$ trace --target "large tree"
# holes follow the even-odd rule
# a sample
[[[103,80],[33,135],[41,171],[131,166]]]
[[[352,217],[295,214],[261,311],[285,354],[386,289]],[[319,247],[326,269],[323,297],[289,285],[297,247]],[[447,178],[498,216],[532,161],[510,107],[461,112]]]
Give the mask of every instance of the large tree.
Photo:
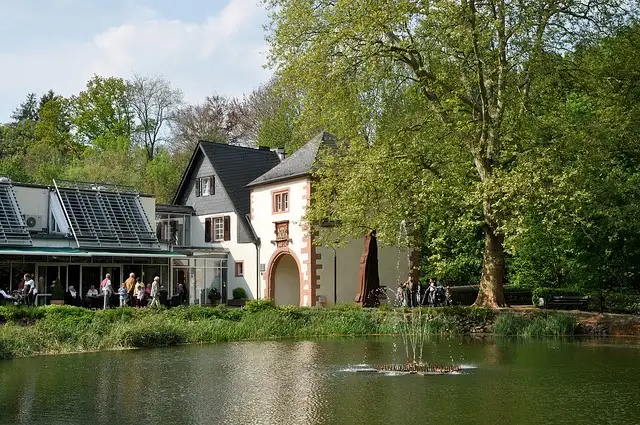
[[[427,162],[428,175],[427,188],[442,179],[463,190],[464,199],[471,200],[480,215],[484,240],[481,279],[477,305],[504,306],[502,286],[505,273],[504,218],[498,207],[505,201],[501,181],[509,172],[522,148],[519,143],[520,131],[530,118],[531,104],[536,101],[536,80],[544,70],[543,58],[550,52],[559,52],[617,24],[627,12],[635,12],[635,5],[623,0],[543,0],[537,1],[477,0],[397,0],[345,2],[326,0],[268,0],[272,15],[271,60],[283,82],[299,89],[304,95],[303,113],[307,123],[320,123],[330,128],[357,150],[366,150],[374,144],[396,145],[411,149],[402,139],[412,140],[427,157],[440,153],[448,164],[456,164],[454,174],[441,161]],[[405,220],[415,220],[409,209]],[[395,122],[385,119],[395,113]],[[634,8],[624,11],[624,5]],[[420,147],[420,142],[431,146]]]
[[[178,153],[185,153],[190,156],[200,139],[221,143],[229,143],[233,138],[232,134],[233,124],[230,119],[232,102],[228,98],[218,95],[206,96],[203,103],[185,105],[178,109],[171,123],[172,134],[170,145],[172,151]]]
[[[128,82],[128,96],[132,106],[136,121],[134,140],[147,151],[147,159],[152,160],[158,150],[159,144],[166,140],[166,135],[168,131],[168,125],[175,116],[176,111],[183,101],[183,95],[181,91],[172,87],[171,83],[159,76],[150,77],[135,75],[132,80]]]
[[[75,127],[75,137],[82,143],[100,152],[115,149],[125,152],[129,151],[132,143],[134,124],[134,115],[133,106],[130,100],[127,82],[121,78],[113,77],[106,78],[95,75],[86,83],[86,89],[71,99],[72,121]]]

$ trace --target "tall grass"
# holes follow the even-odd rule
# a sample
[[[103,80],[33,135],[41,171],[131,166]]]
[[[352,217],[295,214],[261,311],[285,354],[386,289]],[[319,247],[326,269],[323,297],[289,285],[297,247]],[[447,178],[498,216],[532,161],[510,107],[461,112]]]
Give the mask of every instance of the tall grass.
[[[488,309],[470,308],[415,309],[412,314],[408,309],[387,310],[365,309],[349,306],[321,309],[292,306],[276,307],[270,302],[262,300],[248,303],[245,309],[221,307],[212,308],[195,306],[174,308],[169,310],[123,308],[93,311],[69,306],[53,306],[29,308],[0,307],[0,359],[38,354],[79,352],[114,349],[154,347],[190,343],[200,343],[292,337],[349,336],[380,334],[404,334],[408,332],[407,316],[419,314],[420,339],[427,335],[458,334],[469,332],[474,326],[492,324],[495,319],[493,311]],[[530,335],[566,333],[559,330],[573,327],[565,318],[558,315],[533,320],[498,317],[501,333],[512,335]],[[421,341],[414,341],[416,348]]]
[[[505,335],[532,337],[541,336],[558,336],[573,335],[576,329],[577,323],[574,316],[567,314],[550,312],[536,314],[531,316],[525,316],[508,313],[502,314],[497,317],[495,324],[495,333]]]

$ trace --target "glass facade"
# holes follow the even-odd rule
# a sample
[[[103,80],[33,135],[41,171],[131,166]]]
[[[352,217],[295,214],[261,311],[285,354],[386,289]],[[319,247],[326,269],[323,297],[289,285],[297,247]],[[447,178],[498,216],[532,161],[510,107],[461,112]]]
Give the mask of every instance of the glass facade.
[[[175,246],[189,246],[190,242],[189,238],[190,232],[190,224],[191,216],[178,214],[156,214],[156,236],[161,243],[166,243]]]
[[[72,285],[84,296],[92,285],[99,289],[100,283],[106,274],[110,273],[114,288],[118,288],[120,284],[132,271],[145,282],[150,284],[154,276],[159,276],[161,280],[161,285],[168,289],[170,281],[169,266],[169,259],[165,258],[123,257],[41,257],[22,257],[14,258],[0,257],[0,288],[12,290],[17,289],[25,273],[35,274],[34,280],[38,286],[39,297],[38,302],[42,304],[50,302],[51,286],[55,279],[60,279],[66,289]]]
[[[210,304],[207,294],[211,288],[215,288],[221,293],[221,302],[225,302],[227,298],[228,270],[228,264],[226,256],[219,257],[202,257],[183,259],[173,259],[172,268],[173,272],[172,279],[172,289],[174,294],[177,289],[178,284],[183,284],[188,293],[189,303],[199,305]]]

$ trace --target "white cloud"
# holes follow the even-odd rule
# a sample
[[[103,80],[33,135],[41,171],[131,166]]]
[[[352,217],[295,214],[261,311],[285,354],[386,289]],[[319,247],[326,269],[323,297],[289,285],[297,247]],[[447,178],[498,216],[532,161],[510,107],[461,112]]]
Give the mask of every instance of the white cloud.
[[[183,89],[187,101],[196,102],[213,93],[237,96],[252,89],[268,78],[269,72],[263,69],[266,49],[262,27],[266,20],[266,12],[258,6],[254,0],[230,0],[228,4],[215,15],[206,17],[197,22],[159,18],[153,11],[145,8],[131,9],[123,23],[106,29],[79,41],[68,41],[17,54],[0,52],[0,67],[3,77],[0,81],[0,121],[4,121],[30,91],[41,93],[51,88],[65,96],[81,91],[91,75],[130,77],[134,72],[145,75],[164,75],[175,87]]]

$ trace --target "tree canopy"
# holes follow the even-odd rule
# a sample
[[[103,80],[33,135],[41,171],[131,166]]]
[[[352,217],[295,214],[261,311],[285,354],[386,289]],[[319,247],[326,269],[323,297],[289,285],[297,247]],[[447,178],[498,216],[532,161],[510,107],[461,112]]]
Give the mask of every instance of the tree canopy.
[[[457,262],[462,269],[480,266],[478,305],[504,305],[503,288],[508,258],[516,254],[515,241],[524,234],[524,227],[537,208],[567,208],[571,202],[588,202],[583,193],[572,191],[572,179],[587,178],[597,165],[568,172],[561,166],[594,148],[594,134],[578,123],[561,120],[558,113],[584,108],[580,93],[562,93],[565,67],[571,68],[577,91],[578,81],[587,83],[588,64],[575,59],[580,49],[589,49],[624,26],[632,25],[637,8],[631,2],[610,0],[596,2],[547,0],[527,2],[496,0],[431,1],[401,0],[342,2],[323,0],[269,0],[272,19],[269,38],[272,64],[282,84],[298,93],[302,104],[298,131],[307,131],[320,125],[335,132],[340,140],[346,141],[340,153],[324,158],[326,166],[318,171],[319,184],[308,217],[310,223],[321,223],[328,218],[341,225],[321,230],[330,239],[359,236],[375,228],[387,243],[396,243],[400,222],[410,227],[408,242],[414,249],[424,249],[429,268],[445,270]],[[588,121],[602,133],[607,125]]]

